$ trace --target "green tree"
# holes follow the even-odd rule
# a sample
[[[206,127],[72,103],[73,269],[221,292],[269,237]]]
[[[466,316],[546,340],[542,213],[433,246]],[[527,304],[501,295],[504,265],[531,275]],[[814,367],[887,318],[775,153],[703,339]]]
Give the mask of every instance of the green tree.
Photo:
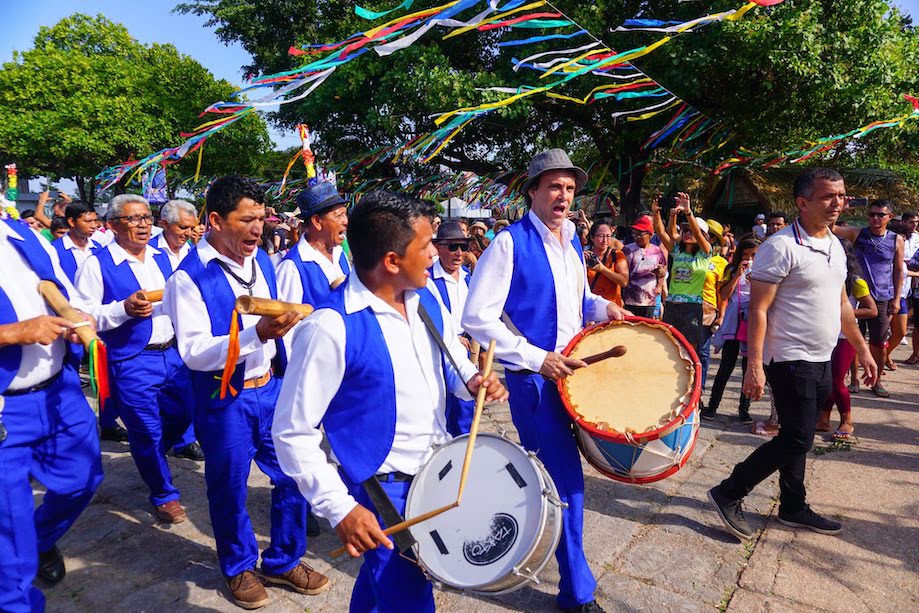
[[[885,0],[816,0],[756,9],[740,22],[716,24],[683,36],[636,62],[641,69],[697,109],[729,127],[736,135],[723,157],[737,146],[768,151],[795,147],[809,140],[853,129],[874,120],[897,116],[906,111],[899,94],[919,89],[919,37],[909,21]],[[408,49],[381,59],[371,52],[339,68],[317,91],[301,102],[282,106],[272,119],[281,126],[291,126],[306,118],[321,137],[317,150],[325,159],[341,160],[385,144],[395,144],[432,129],[431,114],[500,98],[480,88],[536,83],[535,74],[513,73],[510,58],[522,50],[495,46],[505,33],[471,33],[445,41],[432,32]],[[607,164],[619,183],[625,213],[635,212],[651,154],[640,145],[672,115],[665,113],[642,123],[610,120],[617,103],[602,101],[584,107],[535,96],[471,124],[434,161],[451,168],[485,173],[504,168],[523,168],[534,149],[551,145],[569,147],[580,161]],[[325,0],[197,0],[178,5],[177,11],[206,15],[222,41],[240,43],[254,57],[248,73],[266,74],[297,67],[304,60],[287,55],[288,45],[337,41],[368,28],[368,23],[354,15],[354,3]],[[609,32],[625,20],[637,16],[680,20],[741,6],[741,0],[692,3],[669,0],[558,0],[557,6],[617,51],[652,43],[660,34]],[[836,150],[836,164],[888,163],[916,158],[915,142],[894,130]],[[582,96],[600,83],[589,76],[573,82],[564,93]],[[558,41],[523,48],[528,53],[560,48]],[[394,0],[360,3],[372,9],[391,8]],[[440,1],[416,2],[412,10],[439,5]],[[510,39],[530,36],[511,32]]]
[[[18,54],[0,69],[0,149],[31,175],[42,174],[61,177],[75,177],[83,202],[93,203],[95,195],[95,175],[105,167],[181,143],[180,135],[207,120],[197,116],[211,102],[226,98],[237,89],[225,80],[218,80],[195,60],[179,53],[172,45],[143,45],[132,38],[126,28],[104,18],[75,14],[50,27],[42,27],[34,40],[34,48]],[[253,172],[258,168],[260,154],[271,148],[266,125],[262,119],[252,114],[206,142],[202,173]],[[194,173],[197,155],[173,167],[180,173]]]

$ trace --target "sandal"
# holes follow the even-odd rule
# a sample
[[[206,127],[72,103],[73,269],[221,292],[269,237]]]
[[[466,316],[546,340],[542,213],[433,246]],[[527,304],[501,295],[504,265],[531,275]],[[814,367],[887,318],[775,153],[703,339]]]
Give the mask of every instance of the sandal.
[[[844,441],[849,439],[850,437],[854,435],[854,426],[851,431],[846,431],[842,430],[842,425],[833,433],[833,440],[840,440]]]
[[[816,432],[829,432],[830,413],[821,412],[821,413],[818,417],[816,428],[815,427]]]
[[[847,389],[850,394],[856,394],[860,393],[861,389],[860,385],[858,384],[852,384],[847,387]]]
[[[919,355],[912,355],[907,359],[902,362],[905,364],[910,365],[914,365],[919,364]]]
[[[761,436],[776,436],[778,433],[778,428],[772,424],[764,422],[758,421],[751,430],[752,433]]]
[[[879,383],[872,387],[872,391],[877,397],[884,398],[890,398],[890,393]]]

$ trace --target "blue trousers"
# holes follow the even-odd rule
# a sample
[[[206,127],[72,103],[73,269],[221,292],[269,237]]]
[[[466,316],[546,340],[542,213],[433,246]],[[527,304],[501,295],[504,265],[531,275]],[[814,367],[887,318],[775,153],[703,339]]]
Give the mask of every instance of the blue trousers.
[[[474,401],[461,400],[452,394],[447,394],[446,413],[447,430],[450,435],[455,437],[469,432],[474,415],[474,411],[475,405]]]
[[[133,358],[109,363],[113,395],[119,408],[119,414],[127,429],[131,453],[141,477],[150,491],[150,501],[155,507],[180,498],[174,484],[165,454],[191,425],[193,401],[191,375],[174,347],[163,351],[143,351]]]
[[[99,424],[102,429],[112,429],[118,425],[116,421],[119,415],[118,404],[117,400],[113,397],[109,397],[106,401],[104,410],[100,410],[99,415]]]
[[[185,432],[175,444],[173,448],[173,452],[178,452],[183,448],[193,443],[197,440],[193,425],[192,423]]]
[[[44,610],[44,595],[32,585],[37,572],[39,552],[50,551],[87,506],[103,478],[95,416],[82,393],[77,372],[66,366],[57,381],[47,389],[29,394],[3,398],[2,420],[8,432],[8,438],[0,444],[0,611],[15,613]],[[35,510],[30,476],[48,488],[41,505]]]
[[[281,384],[280,378],[275,377],[262,388],[242,390],[236,400],[226,407],[219,409],[201,405],[195,407],[194,418],[195,429],[205,455],[205,476],[210,513],[221,569],[224,575],[229,577],[254,568],[258,560],[258,547],[246,505],[250,467],[253,460],[272,481],[270,543],[262,555],[262,570],[268,574],[281,574],[295,567],[306,550],[306,519],[308,507],[295,482],[279,468],[271,433],[274,411]]]
[[[702,369],[701,380],[701,391],[704,392],[706,385],[708,375],[708,371],[711,359],[711,347],[714,334],[712,332],[710,326],[703,326],[701,341],[698,352]]]
[[[402,557],[397,549],[390,550],[383,547],[363,553],[363,563],[353,588],[350,609],[351,613],[426,613],[435,611],[432,585],[417,564]],[[382,482],[382,486],[398,512],[404,516],[406,501],[411,482]],[[361,485],[353,482],[341,471],[342,478],[356,501],[376,514],[381,526],[385,524]]]
[[[569,505],[563,512],[563,528],[560,543],[556,551],[560,574],[558,605],[563,608],[570,608],[593,601],[596,582],[587,562],[583,549],[584,480],[579,451],[571,427],[571,421],[562,404],[555,384],[538,374],[521,374],[509,371],[505,375],[510,398],[510,406],[513,423],[518,431],[522,446],[528,450],[536,452],[558,488],[561,500]]]

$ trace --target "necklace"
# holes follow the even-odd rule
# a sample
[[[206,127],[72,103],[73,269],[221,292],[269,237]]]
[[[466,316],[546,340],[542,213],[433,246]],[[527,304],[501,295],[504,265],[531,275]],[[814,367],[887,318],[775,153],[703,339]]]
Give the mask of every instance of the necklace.
[[[215,259],[218,265],[238,283],[241,287],[247,291],[249,296],[253,296],[253,288],[257,279],[256,272],[255,258],[253,258],[251,262],[251,278],[247,281],[243,279],[233,272],[226,263],[219,259]]]
[[[881,253],[881,248],[887,236],[886,230],[881,236],[875,236],[870,230],[866,233],[867,237],[867,243],[872,249],[875,253]]]

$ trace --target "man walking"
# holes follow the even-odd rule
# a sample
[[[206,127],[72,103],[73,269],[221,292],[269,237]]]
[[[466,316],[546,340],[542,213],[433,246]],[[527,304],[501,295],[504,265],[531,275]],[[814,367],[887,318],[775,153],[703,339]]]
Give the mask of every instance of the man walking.
[[[807,528],[821,533],[836,534],[843,528],[839,522],[818,515],[807,506],[804,482],[806,455],[812,445],[818,413],[823,406],[831,386],[830,360],[840,329],[856,349],[863,367],[866,384],[877,380],[877,367],[859,330],[844,288],[847,272],[845,250],[830,230],[846,202],[844,179],[834,170],[814,168],[795,179],[794,193],[800,216],[791,225],[777,232],[759,248],[753,265],[748,340],[749,364],[742,388],[751,401],[761,398],[768,378],[781,426],[778,435],[758,448],[747,459],[736,466],[729,477],[707,492],[729,534],[747,540],[755,534],[743,516],[742,499],[757,485],[778,470],[780,474],[780,504],[778,520],[785,525]]]
[[[874,200],[869,206],[869,228],[834,227],[833,232],[839,237],[849,240],[854,246],[854,251],[860,263],[871,293],[878,307],[878,316],[867,320],[870,350],[876,364],[882,369],[886,361],[886,347],[892,316],[900,310],[900,294],[903,283],[904,242],[902,237],[887,229],[892,213],[892,206],[889,200]],[[886,399],[891,395],[878,380],[872,389],[875,395]]]

